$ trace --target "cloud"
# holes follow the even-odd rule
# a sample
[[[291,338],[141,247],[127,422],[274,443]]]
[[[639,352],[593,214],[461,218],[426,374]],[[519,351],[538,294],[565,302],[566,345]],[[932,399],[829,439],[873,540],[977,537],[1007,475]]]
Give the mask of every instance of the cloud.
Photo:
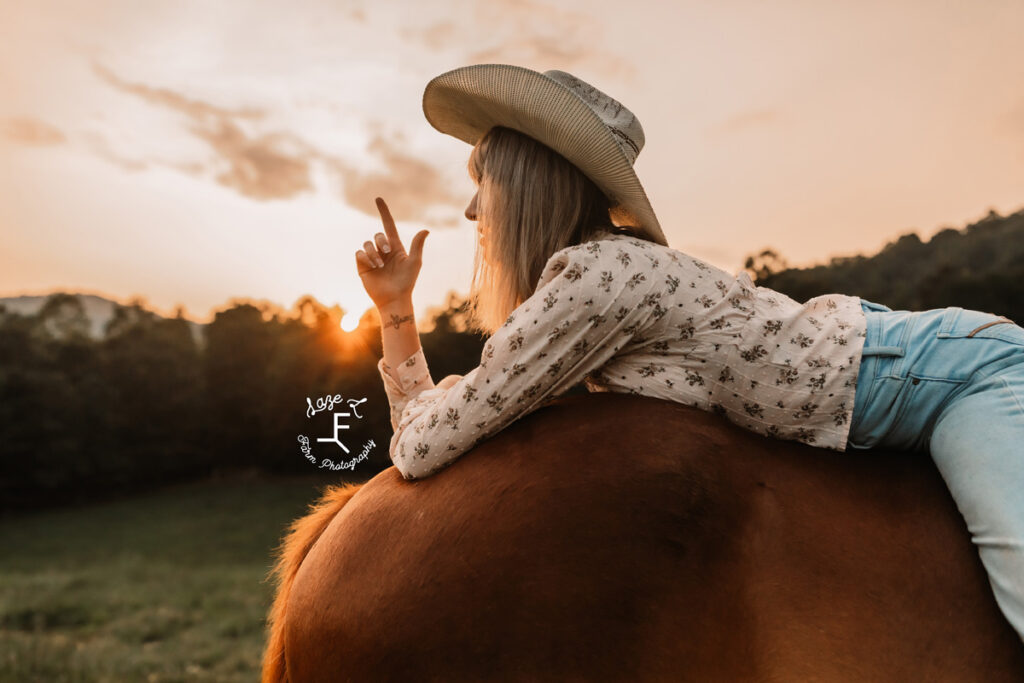
[[[383,165],[384,171],[366,173],[337,158],[327,158],[328,165],[342,178],[342,194],[348,205],[379,220],[379,214],[374,203],[375,196],[383,197],[396,220],[411,220],[437,227],[454,227],[469,198],[453,192],[438,168],[404,150],[405,137],[400,134],[388,136],[378,130],[372,133],[367,151]],[[458,210],[444,213],[440,216],[430,208],[438,205]]]
[[[447,20],[423,28],[409,27],[401,29],[400,34],[405,40],[417,41],[434,51],[441,52],[468,45],[473,46],[461,56],[466,63],[513,63],[526,65],[541,71],[553,68],[568,70],[584,65],[606,77],[633,79],[637,72],[632,65],[607,50],[603,24],[591,14],[557,7],[532,0],[492,0],[472,3],[459,23]]]
[[[18,144],[29,146],[51,146],[63,144],[66,140],[65,135],[57,128],[40,120],[27,117],[15,117],[4,120],[0,129],[0,134],[5,139]]]
[[[257,199],[277,199],[291,197],[303,192],[313,190],[310,171],[310,154],[304,149],[307,145],[288,133],[271,133],[250,139],[232,120],[219,120],[213,127],[195,126],[191,129],[197,136],[205,140],[227,163],[227,167],[216,175],[217,182],[235,189],[245,196]]]
[[[1001,115],[996,117],[996,125],[997,129],[1014,137],[1024,134],[1024,99],[1021,99],[1013,106]]]
[[[772,124],[780,120],[781,116],[777,111],[769,109],[752,109],[735,115],[710,127],[708,133],[715,135],[728,135],[755,127]]]
[[[382,170],[367,171],[351,161],[325,152],[291,132],[284,131],[250,134],[240,125],[243,120],[260,121],[267,113],[256,109],[227,109],[165,89],[125,81],[104,67],[96,65],[95,70],[103,80],[119,90],[158,106],[180,112],[187,117],[189,132],[206,143],[216,156],[213,160],[202,164],[173,162],[128,160],[116,154],[107,142],[93,133],[89,139],[94,152],[127,170],[141,170],[151,165],[167,166],[197,176],[213,176],[217,182],[247,197],[260,200],[289,198],[315,189],[311,180],[313,164],[319,163],[341,180],[339,194],[352,208],[379,220],[373,197],[384,196],[397,220],[413,220],[437,227],[455,226],[468,198],[453,192],[437,167],[405,150],[405,138],[401,134],[387,135],[373,125],[366,151]]]
[[[151,164],[143,160],[131,159],[122,156],[115,152],[106,137],[94,131],[84,133],[83,138],[88,149],[97,156],[121,168],[126,171],[135,172],[146,170]]]
[[[108,69],[100,64],[93,62],[93,69],[100,78],[119,90],[139,97],[145,101],[179,111],[199,120],[211,118],[237,118],[260,119],[266,115],[262,110],[250,109],[231,110],[216,106],[199,100],[191,99],[166,88],[156,88],[149,86],[125,81]]]
[[[447,49],[456,41],[458,34],[456,24],[450,21],[445,21],[422,29],[405,27],[399,30],[400,36],[405,40],[419,41],[432,50],[439,51]]]
[[[257,109],[228,109],[186,96],[168,89],[127,82],[103,66],[94,63],[94,70],[100,78],[117,89],[155,105],[182,113],[191,121],[187,130],[207,143],[217,156],[212,164],[200,165],[165,164],[199,175],[214,173],[217,182],[247,197],[260,200],[288,198],[313,189],[310,171],[310,160],[318,154],[311,146],[290,133],[278,132],[252,136],[246,133],[238,123],[243,120],[261,120],[267,113]],[[95,145],[95,149],[103,156],[130,170],[145,168],[147,163],[120,158],[103,145]]]
[[[554,65],[565,70],[586,60],[587,55],[584,50],[561,38],[545,36],[514,37],[500,44],[473,52],[468,55],[469,62],[476,63],[523,62]]]

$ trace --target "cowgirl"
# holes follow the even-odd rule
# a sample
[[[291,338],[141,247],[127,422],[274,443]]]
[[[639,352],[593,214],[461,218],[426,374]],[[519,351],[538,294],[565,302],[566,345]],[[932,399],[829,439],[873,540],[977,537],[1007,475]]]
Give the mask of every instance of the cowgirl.
[[[435,77],[426,87],[422,103],[427,120],[438,130],[472,144],[468,170],[477,188],[465,215],[478,223],[480,235],[470,296],[472,326],[490,335],[476,369],[433,383],[416,332],[411,297],[428,231],[416,233],[406,253],[386,204],[377,200],[385,229],[356,253],[357,270],[382,319],[383,356],[378,365],[389,400],[394,431],[389,454],[403,478],[420,479],[441,471],[474,446],[581,381],[591,391],[613,391],[652,396],[714,411],[753,432],[841,451],[878,447],[928,450],[947,483],[979,551],[1000,608],[1024,641],[1024,331],[1006,318],[954,307],[920,312],[895,311],[851,295],[823,295],[802,303],[670,248],[632,166],[645,141],[640,123],[625,106],[568,73],[489,64],[460,68]]]

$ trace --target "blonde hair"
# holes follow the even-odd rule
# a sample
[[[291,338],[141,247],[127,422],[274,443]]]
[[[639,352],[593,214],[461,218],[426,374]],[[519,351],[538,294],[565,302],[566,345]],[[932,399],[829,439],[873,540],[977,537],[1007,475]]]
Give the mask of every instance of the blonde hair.
[[[499,126],[490,129],[473,148],[468,163],[469,173],[478,186],[477,214],[488,244],[489,264],[478,245],[474,260],[474,271],[468,303],[468,324],[471,329],[492,335],[505,322],[509,314],[533,293],[547,260],[560,249],[586,241],[601,230],[621,232],[648,239],[631,226],[615,226],[609,213],[611,203],[601,190],[578,168],[551,148],[516,130]]]

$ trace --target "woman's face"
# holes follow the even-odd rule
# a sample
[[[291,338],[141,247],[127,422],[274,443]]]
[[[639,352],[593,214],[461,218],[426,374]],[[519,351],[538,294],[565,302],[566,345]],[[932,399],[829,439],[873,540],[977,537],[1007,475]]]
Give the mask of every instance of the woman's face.
[[[469,220],[477,222],[478,240],[480,247],[483,252],[485,260],[489,262],[487,250],[487,243],[484,230],[484,223],[480,219],[478,211],[478,198],[479,192],[475,193],[465,211],[465,215]]]

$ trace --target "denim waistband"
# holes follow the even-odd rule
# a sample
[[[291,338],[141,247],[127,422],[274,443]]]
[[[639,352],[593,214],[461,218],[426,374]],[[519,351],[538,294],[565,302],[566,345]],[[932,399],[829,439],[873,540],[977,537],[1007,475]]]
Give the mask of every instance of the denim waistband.
[[[861,307],[864,312],[867,321],[865,342],[862,351],[862,356],[903,356],[905,352],[903,346],[883,345],[882,334],[882,327],[880,319],[883,313],[893,313],[892,309],[883,305],[861,299]]]
[[[926,445],[931,427],[946,404],[960,395],[973,391],[973,383],[993,373],[1024,364],[1024,333],[1012,326],[1008,329],[988,323],[1003,321],[992,314],[953,307],[920,311],[896,310],[862,299],[861,306],[866,318],[865,340],[858,372],[848,447],[865,448],[875,444],[914,448]]]

